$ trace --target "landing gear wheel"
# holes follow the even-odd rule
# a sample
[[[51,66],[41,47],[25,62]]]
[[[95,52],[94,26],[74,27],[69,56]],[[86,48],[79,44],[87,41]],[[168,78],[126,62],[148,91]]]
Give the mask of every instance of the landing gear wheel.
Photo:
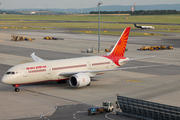
[[[19,92],[21,90],[19,88],[15,88],[15,92]]]

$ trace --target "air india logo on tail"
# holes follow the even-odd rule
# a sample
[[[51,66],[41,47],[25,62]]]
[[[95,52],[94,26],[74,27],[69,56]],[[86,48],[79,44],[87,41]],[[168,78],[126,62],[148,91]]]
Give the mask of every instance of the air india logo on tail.
[[[125,51],[128,38],[130,30],[130,27],[129,27],[125,29],[117,42],[111,52],[109,56],[103,56],[106,57],[112,60],[116,65],[120,66],[118,62],[120,59],[124,59],[124,55]]]

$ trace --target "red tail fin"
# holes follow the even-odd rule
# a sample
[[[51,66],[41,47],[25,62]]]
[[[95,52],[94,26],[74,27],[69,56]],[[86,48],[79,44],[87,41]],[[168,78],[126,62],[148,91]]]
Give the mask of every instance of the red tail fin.
[[[104,56],[110,59],[117,65],[119,65],[118,61],[120,61],[118,60],[124,57],[124,55],[125,51],[128,38],[130,30],[130,27],[129,27],[125,29],[121,35],[119,39],[112,50],[109,56]]]
[[[117,42],[111,52],[109,56],[115,57],[113,56],[118,57],[123,57],[124,55],[124,54],[126,47],[127,42],[130,30],[130,27],[129,27],[125,29]]]

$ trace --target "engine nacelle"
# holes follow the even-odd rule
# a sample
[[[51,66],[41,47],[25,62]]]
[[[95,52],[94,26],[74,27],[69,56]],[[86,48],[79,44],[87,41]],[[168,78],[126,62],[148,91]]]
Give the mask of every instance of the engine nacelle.
[[[81,87],[86,86],[91,83],[89,82],[91,81],[89,76],[85,74],[81,73],[77,73],[79,74],[72,75],[69,80],[69,82],[72,87]]]

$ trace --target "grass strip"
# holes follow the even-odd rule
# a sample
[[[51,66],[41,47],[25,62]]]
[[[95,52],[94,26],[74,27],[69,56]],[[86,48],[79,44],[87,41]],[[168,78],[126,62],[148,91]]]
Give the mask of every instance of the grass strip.
[[[101,21],[118,22],[133,22],[150,23],[173,23],[180,24],[180,16],[179,14],[173,15],[132,15],[105,15],[101,14]],[[21,15],[5,14],[7,15],[2,14],[1,16],[0,14],[0,19],[8,19],[13,20],[11,19],[22,20],[57,20],[74,21],[98,21],[98,15],[85,14],[67,15]],[[125,19],[126,18],[128,19]]]

